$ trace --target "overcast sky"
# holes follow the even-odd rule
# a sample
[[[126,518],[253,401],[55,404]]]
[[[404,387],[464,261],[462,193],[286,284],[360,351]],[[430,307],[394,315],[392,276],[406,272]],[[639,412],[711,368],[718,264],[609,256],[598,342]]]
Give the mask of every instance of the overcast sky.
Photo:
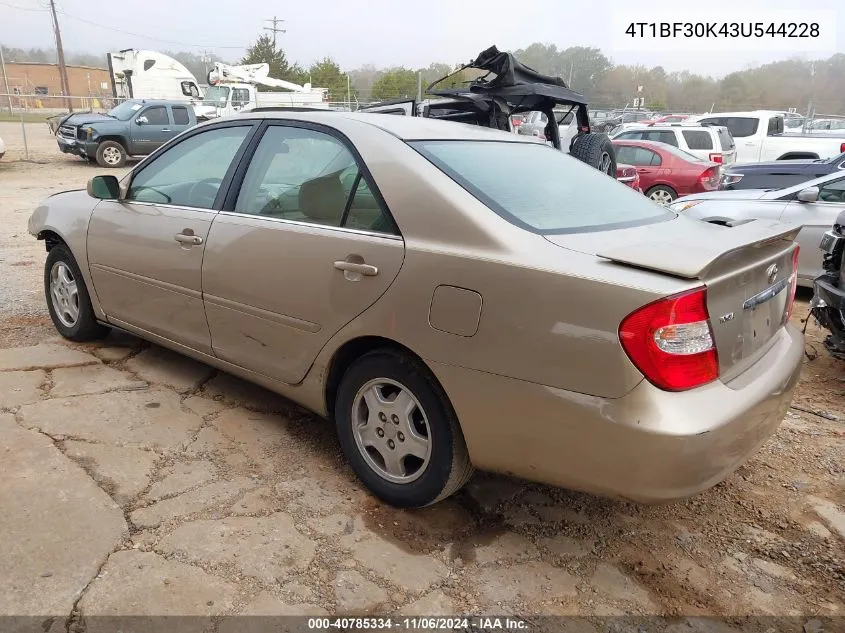
[[[836,52],[845,52],[845,4],[840,0],[676,0],[670,3],[622,0],[587,2],[580,0],[426,0],[422,3],[396,0],[298,0],[283,2],[268,0],[57,0],[65,50],[100,53],[107,49],[137,48],[199,51],[206,47],[228,60],[237,60],[274,14],[285,20],[278,40],[290,59],[306,64],[328,54],[346,70],[366,64],[418,67],[437,61],[452,63],[468,60],[492,43],[503,49],[517,49],[535,42],[554,43],[560,48],[577,45],[598,47],[616,63],[638,63],[719,76],[755,65],[792,57],[825,58]],[[807,52],[805,40],[789,40],[780,52],[745,42],[745,51],[621,50],[618,42],[629,15],[643,22],[677,19],[679,10],[689,19],[713,21],[735,19],[738,5],[746,15],[762,21],[778,9],[800,11],[800,18],[809,21],[822,15],[828,50]],[[0,0],[0,44],[11,47],[46,47],[54,44],[46,0]]]

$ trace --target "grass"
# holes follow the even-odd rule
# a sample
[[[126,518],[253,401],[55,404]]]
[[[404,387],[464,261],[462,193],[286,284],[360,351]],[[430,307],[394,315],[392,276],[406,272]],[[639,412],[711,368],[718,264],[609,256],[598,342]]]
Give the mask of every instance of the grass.
[[[23,115],[23,121],[27,123],[41,123],[46,122],[47,118],[53,115],[49,114],[24,112]],[[10,114],[7,112],[0,112],[0,122],[21,122],[21,113],[16,113]]]

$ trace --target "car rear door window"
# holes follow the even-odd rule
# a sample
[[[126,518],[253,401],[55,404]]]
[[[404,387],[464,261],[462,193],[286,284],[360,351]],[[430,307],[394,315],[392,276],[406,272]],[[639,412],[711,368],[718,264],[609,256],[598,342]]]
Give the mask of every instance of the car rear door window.
[[[189,125],[190,119],[186,107],[180,106],[172,106],[172,112],[173,116],[175,125]]]
[[[245,125],[211,129],[196,134],[168,148],[161,154],[145,163],[143,167],[132,179],[126,198],[131,201],[202,208],[212,208],[217,192],[234,158],[252,126]]]
[[[675,214],[656,205],[633,189],[613,183],[604,173],[558,150],[542,144],[513,142],[460,140],[456,141],[414,141],[409,144],[479,201],[506,220],[517,226],[536,233],[565,233],[607,230],[653,223],[675,218]]]
[[[670,130],[654,130],[645,132],[644,133],[642,139],[650,141],[659,142],[678,147],[678,142],[674,132]]]
[[[244,178],[235,206],[235,212],[286,220],[380,232],[393,233],[393,224],[346,144],[330,134],[311,129],[279,125],[273,125],[266,130],[253,156]]]
[[[710,134],[708,131],[700,130],[683,130],[682,134],[687,145],[692,150],[709,150],[713,149],[713,142]]]
[[[625,132],[615,137],[616,139],[621,140],[643,140],[645,132],[641,131],[628,131],[630,132]]]

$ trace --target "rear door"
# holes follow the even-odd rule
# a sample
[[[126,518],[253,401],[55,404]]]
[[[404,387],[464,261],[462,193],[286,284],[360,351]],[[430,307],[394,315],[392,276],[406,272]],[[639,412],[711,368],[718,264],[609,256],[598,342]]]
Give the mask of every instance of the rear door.
[[[171,117],[173,122],[172,129],[171,138],[179,134],[191,126],[191,121],[187,106],[171,106]]]
[[[302,380],[322,347],[345,325],[377,301],[394,280],[404,260],[404,244],[365,166],[349,143],[326,126],[276,121],[265,124],[260,141],[250,159],[243,161],[223,210],[217,215],[209,233],[202,274],[203,293],[214,353],[221,359],[292,385]]]
[[[632,145],[614,144],[616,155],[617,163],[633,165],[636,169],[639,175],[641,183],[641,189],[645,192],[657,183],[661,174],[661,157],[655,152],[649,149]]]

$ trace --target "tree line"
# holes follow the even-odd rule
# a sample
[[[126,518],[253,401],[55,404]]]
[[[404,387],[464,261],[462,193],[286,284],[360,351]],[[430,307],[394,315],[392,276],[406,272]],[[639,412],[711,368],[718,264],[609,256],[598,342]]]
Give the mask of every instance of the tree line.
[[[836,54],[827,59],[813,60],[790,59],[732,73],[718,79],[685,71],[669,72],[660,66],[650,68],[640,65],[615,64],[597,48],[575,47],[560,49],[554,44],[535,43],[513,52],[517,59],[541,73],[561,77],[573,89],[586,95],[593,108],[614,107],[633,104],[634,98],[642,98],[646,106],[653,109],[678,111],[741,110],[760,108],[781,109],[796,108],[803,113],[811,104],[816,113],[845,114],[845,54]],[[433,81],[456,70],[460,65],[437,62],[423,68],[390,67],[381,68],[371,65],[345,70],[332,58],[327,56],[307,66],[289,60],[283,50],[274,47],[271,36],[262,34],[247,50],[245,55],[232,63],[269,63],[271,77],[328,89],[330,101],[361,103],[391,99],[416,97],[421,83],[423,91]],[[163,51],[183,63],[201,83],[205,83],[207,73],[214,61],[224,61],[215,55],[204,57],[191,52]],[[55,51],[37,48],[28,49],[4,48],[5,60],[55,63]],[[105,67],[105,54],[67,53],[67,64]],[[470,80],[471,76],[464,71],[443,85],[457,86]]]

